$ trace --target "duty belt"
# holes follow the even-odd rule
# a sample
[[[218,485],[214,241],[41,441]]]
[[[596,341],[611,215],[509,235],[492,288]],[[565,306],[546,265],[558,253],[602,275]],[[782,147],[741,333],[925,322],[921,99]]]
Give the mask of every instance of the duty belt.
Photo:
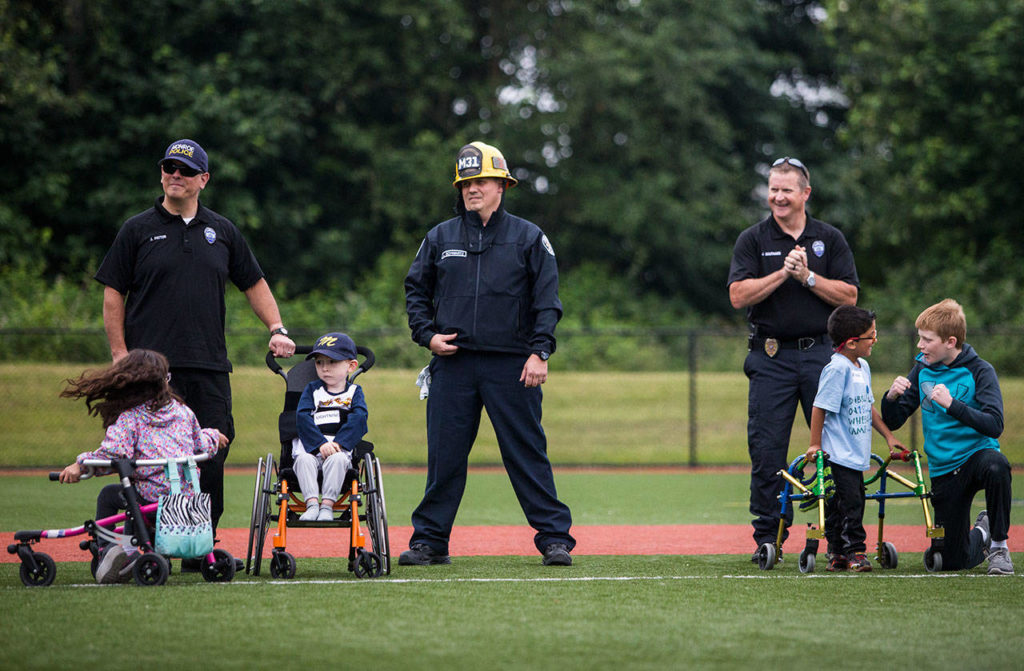
[[[781,340],[776,338],[752,336],[748,337],[748,351],[753,351],[759,348],[763,348],[766,354],[770,357],[774,357],[780,349],[795,349],[803,351],[808,350],[819,344],[824,344],[828,335],[820,334],[821,335],[805,337],[789,340]]]

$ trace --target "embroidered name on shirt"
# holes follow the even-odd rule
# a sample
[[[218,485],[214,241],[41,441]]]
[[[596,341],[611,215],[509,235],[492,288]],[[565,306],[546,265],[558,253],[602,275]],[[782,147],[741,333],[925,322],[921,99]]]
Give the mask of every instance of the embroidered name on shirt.
[[[149,239],[150,243],[151,242],[162,240],[167,238],[167,234],[160,234],[162,235],[158,235],[152,236]]]
[[[468,253],[464,250],[453,249],[449,250],[445,250],[441,256],[441,260],[450,257],[466,257]]]
[[[782,256],[782,252],[780,251],[763,251],[762,254],[763,257],[780,256]]]

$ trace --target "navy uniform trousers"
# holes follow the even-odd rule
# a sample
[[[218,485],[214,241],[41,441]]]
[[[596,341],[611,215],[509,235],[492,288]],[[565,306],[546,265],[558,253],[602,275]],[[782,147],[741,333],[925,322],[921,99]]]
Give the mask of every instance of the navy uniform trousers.
[[[463,348],[453,355],[445,357],[435,356],[430,365],[431,380],[427,405],[428,469],[424,498],[411,516],[414,529],[410,544],[425,543],[438,553],[447,554],[450,534],[465,488],[469,455],[478,432],[482,408],[486,409],[496,434],[502,459],[515,493],[529,523],[536,531],[534,542],[540,552],[553,543],[563,543],[571,550],[576,543],[570,534],[571,514],[569,508],[558,500],[541,420],[542,392],[540,387],[527,388],[519,380],[526,357],[520,354],[477,352]]]
[[[224,465],[235,434],[232,412],[232,401],[229,374],[225,372],[172,367],[170,384],[172,388],[194,412],[201,427],[217,429],[229,439],[229,446],[222,448],[210,459],[199,464],[201,492],[210,494],[212,524],[215,536],[224,508]]]
[[[749,380],[748,411],[748,449],[751,462],[750,512],[753,516],[753,538],[758,547],[764,543],[775,543],[780,519],[780,504],[778,498],[784,482],[777,472],[788,468],[787,455],[798,402],[801,406],[808,426],[821,372],[831,358],[832,350],[828,344],[819,343],[806,350],[792,349],[780,349],[772,359],[761,349],[750,350],[744,364],[744,371]],[[791,505],[787,510],[785,540],[793,514]]]

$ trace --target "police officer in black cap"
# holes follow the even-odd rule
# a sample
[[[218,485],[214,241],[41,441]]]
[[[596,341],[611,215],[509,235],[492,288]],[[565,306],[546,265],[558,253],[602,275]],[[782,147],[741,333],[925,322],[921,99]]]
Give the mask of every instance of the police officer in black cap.
[[[859,282],[851,250],[840,230],[808,216],[805,207],[811,192],[807,167],[796,158],[784,157],[775,161],[769,171],[768,192],[770,216],[742,232],[735,245],[728,280],[730,299],[734,308],[746,308],[751,332],[744,370],[749,380],[748,417],[748,448],[751,461],[750,503],[756,548],[752,560],[756,562],[762,545],[776,542],[780,521],[780,505],[777,499],[782,481],[777,472],[788,467],[787,455],[796,407],[799,402],[808,425],[821,371],[833,354],[827,332],[827,320],[835,306],[857,302]],[[783,524],[788,527],[792,520],[792,508]]]
[[[479,141],[462,147],[457,157],[454,186],[458,189],[457,216],[434,227],[425,237],[405,279],[407,310],[413,340],[434,353],[428,369],[430,382],[427,406],[428,474],[424,497],[412,516],[414,529],[409,548],[398,558],[401,565],[450,564],[448,545],[451,530],[465,488],[469,454],[476,437],[482,408],[486,409],[497,436],[502,459],[523,511],[536,532],[534,542],[546,565],[572,565],[571,511],[557,497],[541,421],[542,385],[547,380],[548,358],[555,350],[555,327],[562,314],[554,250],[543,232],[534,224],[504,211],[504,192],[516,184],[500,151]]]
[[[112,357],[115,362],[137,347],[159,351],[170,360],[171,387],[195,413],[202,427],[216,428],[232,441],[235,436],[229,375],[232,367],[227,355],[225,335],[225,289],[229,280],[243,292],[257,317],[267,326],[270,336],[268,347],[278,357],[291,357],[296,349],[283,324],[275,298],[256,259],[238,228],[229,220],[204,206],[198,199],[210,180],[208,155],[196,141],[183,139],[170,143],[159,162],[163,193],[151,207],[125,221],[95,276],[104,286],[103,319]],[[211,515],[215,532],[224,507],[223,471],[229,448],[224,448],[201,466],[201,489],[211,495]],[[182,563],[184,570],[199,570],[199,560],[185,559]]]

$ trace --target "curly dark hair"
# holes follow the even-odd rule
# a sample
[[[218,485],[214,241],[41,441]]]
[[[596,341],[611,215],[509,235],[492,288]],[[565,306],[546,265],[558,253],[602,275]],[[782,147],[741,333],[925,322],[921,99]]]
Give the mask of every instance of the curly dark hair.
[[[67,386],[59,395],[63,398],[85,398],[89,414],[101,416],[105,429],[115,423],[119,415],[126,410],[144,404],[151,410],[155,411],[174,400],[182,401],[171,389],[169,383],[169,363],[165,356],[155,351],[143,349],[133,349],[125,356],[108,367],[98,371],[86,371],[76,379],[66,379]]]

